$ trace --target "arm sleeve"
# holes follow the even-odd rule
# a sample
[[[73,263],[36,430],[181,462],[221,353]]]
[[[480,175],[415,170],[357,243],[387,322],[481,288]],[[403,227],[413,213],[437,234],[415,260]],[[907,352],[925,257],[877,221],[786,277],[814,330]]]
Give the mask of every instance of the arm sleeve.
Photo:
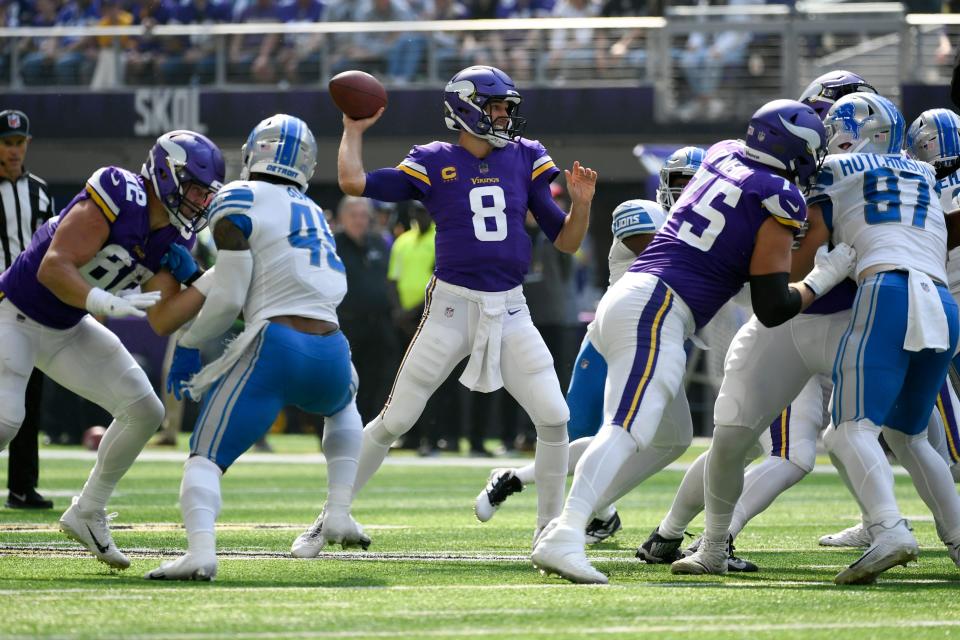
[[[398,168],[385,168],[366,173],[366,184],[364,189],[363,196],[384,202],[397,202],[414,199],[421,199],[425,193],[411,180],[429,180],[425,178],[413,178],[405,171]],[[429,181],[425,184],[429,187]]]
[[[751,300],[755,314],[762,324],[767,327],[775,327],[785,322],[799,313],[802,305],[802,298],[800,292],[789,286],[789,273],[774,273],[769,274],[750,276],[750,284]]]
[[[555,202],[550,192],[549,181],[535,181],[531,186],[528,202],[528,208],[532,212],[540,227],[551,242],[555,241],[564,225],[567,214]]]
[[[218,259],[213,282],[207,297],[195,321],[179,341],[180,345],[189,348],[199,348],[202,344],[223,334],[237,318],[246,299],[253,272],[253,256],[249,250],[240,251],[222,250],[218,254]]]

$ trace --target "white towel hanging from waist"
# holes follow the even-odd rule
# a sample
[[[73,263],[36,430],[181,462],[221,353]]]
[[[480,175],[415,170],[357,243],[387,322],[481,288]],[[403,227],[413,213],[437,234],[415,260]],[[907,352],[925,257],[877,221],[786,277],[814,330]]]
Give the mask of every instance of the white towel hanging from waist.
[[[903,346],[904,350],[916,352],[925,349],[933,349],[941,353],[949,348],[949,327],[938,288],[929,275],[913,268],[905,268],[908,272],[908,307],[907,326]]]

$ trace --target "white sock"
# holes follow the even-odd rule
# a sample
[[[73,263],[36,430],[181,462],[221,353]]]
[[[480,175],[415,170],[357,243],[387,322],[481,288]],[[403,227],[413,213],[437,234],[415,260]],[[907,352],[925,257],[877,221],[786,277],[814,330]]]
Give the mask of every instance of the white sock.
[[[327,472],[327,506],[349,510],[352,500],[352,490],[356,477],[363,433],[363,425],[354,400],[337,414],[324,418],[324,430],[322,440],[322,449],[326,460]]]
[[[0,451],[5,450],[11,440],[12,441],[20,429],[20,425],[19,423],[15,425],[7,422],[0,418]]]
[[[937,523],[939,532],[946,543],[960,543],[960,500],[948,466],[928,441],[926,433],[910,436],[884,426],[883,433],[886,441],[902,466],[908,471],[918,493],[932,513]]]
[[[220,479],[223,471],[214,463],[203,456],[191,456],[184,465],[184,473],[180,490],[180,502],[182,515],[188,538],[188,551],[192,556],[211,557],[216,555],[215,536],[215,523],[220,511],[221,505]]]
[[[682,538],[685,529],[694,518],[704,510],[704,476],[708,451],[701,454],[689,467],[682,480],[669,511],[658,527],[659,534],[663,537],[669,539],[675,539]]]
[[[578,464],[580,459],[586,451],[595,436],[581,437],[569,444],[568,476],[572,477]]]
[[[380,415],[363,429],[356,477],[352,493],[354,498],[381,465],[386,457],[390,447],[397,438],[387,430]]]
[[[735,537],[752,518],[761,513],[782,493],[805,477],[807,472],[786,459],[770,455],[759,465],[749,468],[744,477],[743,491],[735,509],[728,532]]]
[[[151,394],[134,403],[118,414],[105,432],[97,452],[97,460],[79,496],[78,506],[81,511],[88,512],[104,509],[118,482],[129,469],[146,444],[156,431],[163,417],[163,405],[155,395]]]
[[[841,424],[825,433],[824,443],[842,466],[852,489],[864,513],[867,526],[884,522],[888,527],[902,517],[895,499],[893,477],[888,461],[878,440],[880,429],[869,420],[865,419],[857,421],[849,421]]]
[[[586,450],[592,440],[592,436],[578,439],[569,443],[569,449],[567,471],[567,476],[572,476],[576,466],[580,458]],[[531,484],[535,484],[535,464],[532,463],[527,465],[514,469],[515,476],[526,486]]]
[[[709,449],[704,479],[705,521],[704,540],[719,544],[727,540],[734,511],[742,493],[744,474],[743,463],[746,455],[756,441],[757,437],[754,431],[743,426],[717,425],[714,431],[712,445]]]
[[[604,493],[599,499],[597,513],[605,512],[612,516],[609,510],[614,503],[627,494],[648,478],[660,471],[680,456],[686,450],[686,446],[663,447],[651,446],[649,448],[636,450],[624,463],[618,474]]]
[[[542,527],[559,515],[563,506],[567,472],[569,443],[565,424],[548,426],[543,425],[536,426],[537,438],[534,465],[535,482],[537,486],[537,528]]]
[[[566,524],[578,530],[585,529],[587,522],[599,505],[599,500],[609,489],[625,462],[637,449],[636,441],[625,429],[615,425],[604,425],[579,461],[575,473],[572,487],[563,510],[562,518]]]
[[[535,463],[531,463],[515,469],[514,472],[517,478],[521,481],[524,486],[528,485],[535,484]]]

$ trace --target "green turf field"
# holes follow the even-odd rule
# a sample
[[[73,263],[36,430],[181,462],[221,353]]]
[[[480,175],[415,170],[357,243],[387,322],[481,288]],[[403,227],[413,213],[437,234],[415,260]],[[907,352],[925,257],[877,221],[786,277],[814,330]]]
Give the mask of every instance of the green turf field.
[[[485,462],[454,457],[422,460],[393,455],[356,502],[354,514],[374,540],[368,553],[331,551],[315,561],[288,558],[289,544],[314,517],[323,500],[325,471],[314,452],[316,439],[277,435],[271,439],[279,454],[243,459],[224,477],[218,545],[221,552],[219,575],[214,583],[160,583],[143,581],[142,575],[185,547],[177,501],[182,459],[150,448],[121,483],[108,511],[118,511],[113,537],[134,563],[126,572],[113,573],[57,531],[56,521],[93,464],[77,449],[53,448],[42,451],[41,489],[58,503],[53,513],[0,510],[0,593],[2,597],[1,637],[274,638],[635,638],[640,637],[885,638],[960,637],[960,574],[936,539],[933,524],[905,476],[896,477],[901,507],[912,519],[923,550],[919,565],[890,570],[874,587],[836,587],[832,576],[859,555],[856,551],[817,548],[817,536],[851,525],[857,510],[835,475],[814,473],[748,526],[738,541],[738,554],[759,563],[761,573],[707,578],[674,577],[666,566],[648,566],[634,559],[634,551],[665,512],[682,475],[678,470],[661,473],[619,504],[625,528],[609,542],[591,548],[587,555],[612,578],[610,587],[585,587],[538,575],[527,559],[534,524],[535,494],[531,489],[512,497],[489,524],[475,521],[471,503],[487,477]],[[0,474],[5,474],[6,458],[0,458]]]

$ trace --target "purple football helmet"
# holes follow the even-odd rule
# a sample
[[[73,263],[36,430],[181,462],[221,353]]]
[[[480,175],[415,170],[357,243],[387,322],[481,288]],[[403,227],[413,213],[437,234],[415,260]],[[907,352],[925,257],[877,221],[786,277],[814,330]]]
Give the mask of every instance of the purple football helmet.
[[[812,81],[800,96],[799,101],[812,107],[820,118],[824,119],[831,106],[841,97],[855,92],[877,93],[876,89],[866,82],[864,78],[855,73],[843,70],[836,70],[824,74]]]
[[[748,125],[745,143],[745,155],[749,158],[768,166],[784,171],[802,189],[806,190],[814,185],[817,173],[826,153],[826,136],[823,123],[812,107],[793,100],[774,100],[766,104],[754,113]]]
[[[460,71],[451,78],[444,90],[444,100],[445,122],[448,128],[456,131],[464,130],[488,142],[496,148],[501,148],[520,137],[526,124],[526,120],[518,116],[519,108],[522,98],[510,77],[499,69],[488,66],[472,66]],[[503,100],[507,102],[509,118],[501,118],[496,122],[492,122],[485,109],[490,100]]]
[[[201,134],[186,130],[175,130],[160,136],[150,151],[141,171],[142,175],[151,183],[155,193],[167,211],[172,224],[185,233],[197,233],[207,225],[207,207],[214,194],[222,187],[225,174],[225,163],[221,150],[210,140]],[[190,188],[199,188],[207,197],[190,199],[186,197]],[[183,210],[193,213],[192,217],[183,214]],[[201,199],[205,204],[198,204],[197,199]]]

